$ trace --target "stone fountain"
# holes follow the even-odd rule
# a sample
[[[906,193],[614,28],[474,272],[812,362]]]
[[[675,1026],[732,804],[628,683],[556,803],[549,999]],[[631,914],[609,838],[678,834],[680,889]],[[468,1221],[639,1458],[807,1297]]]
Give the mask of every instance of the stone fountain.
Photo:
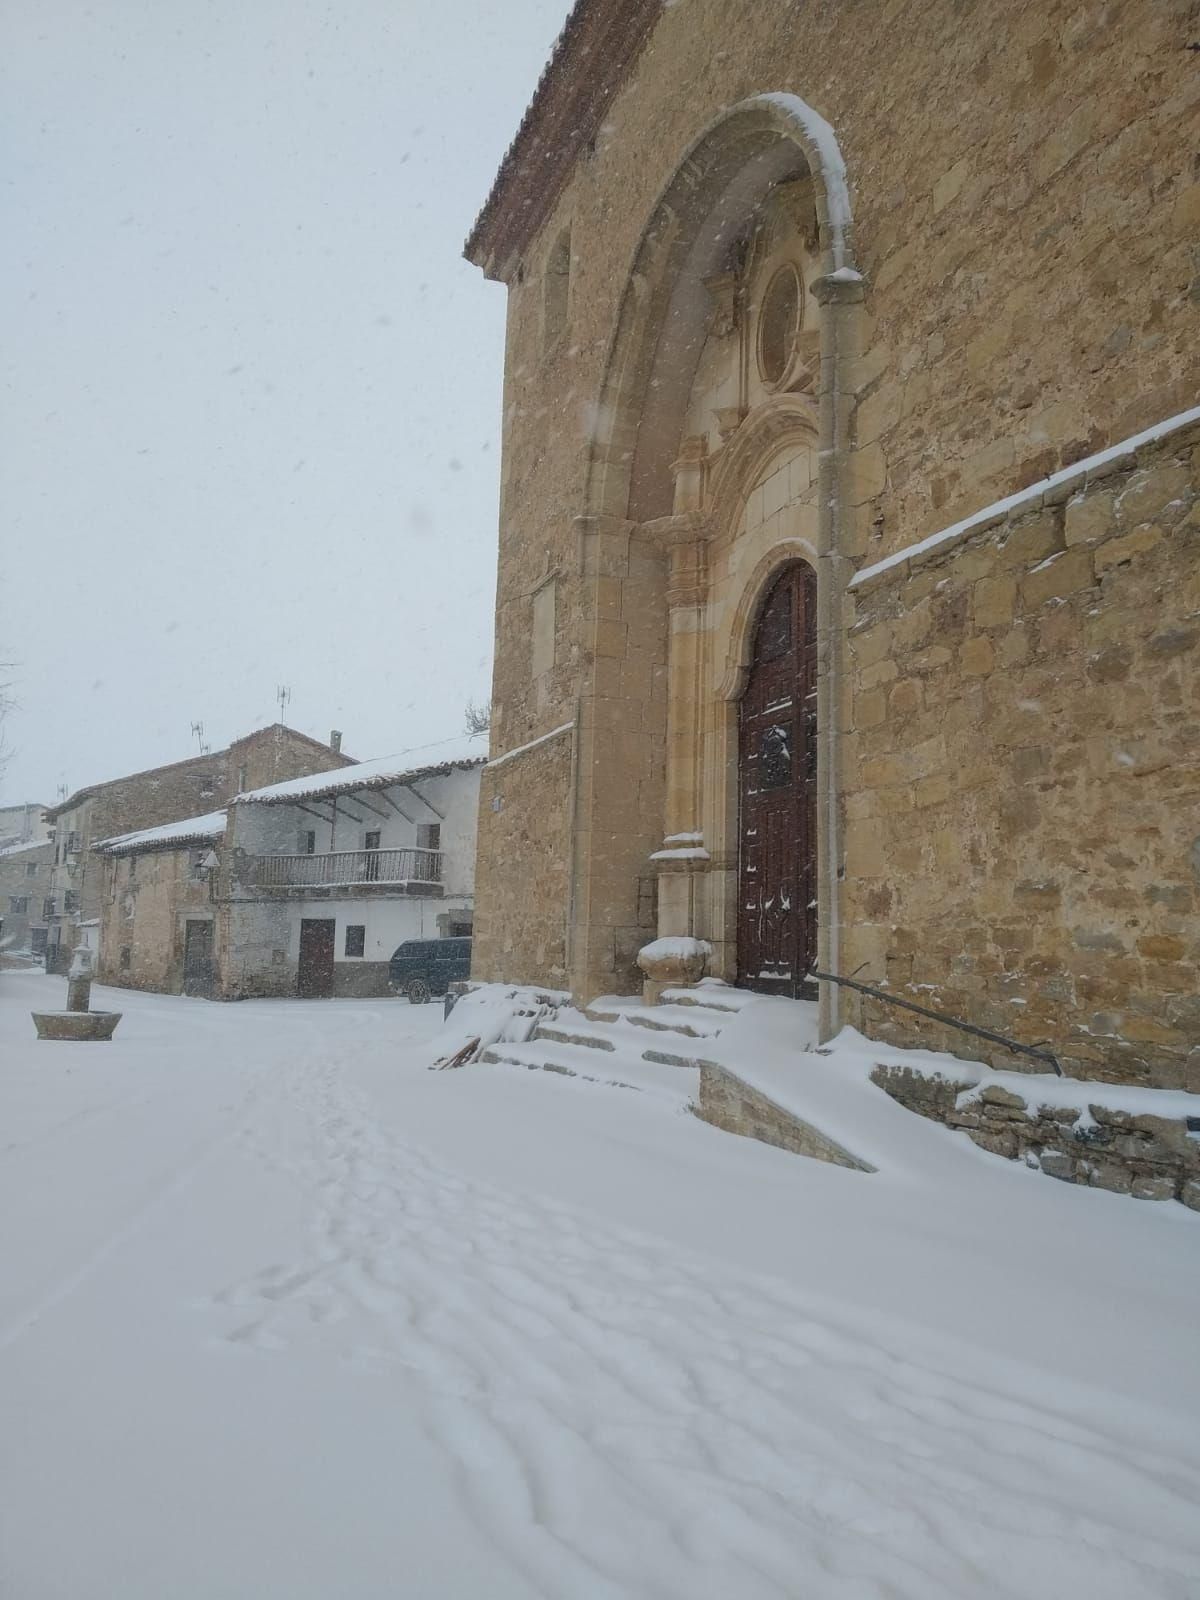
[[[111,1040],[122,1013],[90,1011],[90,995],[92,983],[92,951],[80,947],[74,953],[68,975],[67,1007],[64,1011],[32,1013],[38,1039],[92,1041]]]

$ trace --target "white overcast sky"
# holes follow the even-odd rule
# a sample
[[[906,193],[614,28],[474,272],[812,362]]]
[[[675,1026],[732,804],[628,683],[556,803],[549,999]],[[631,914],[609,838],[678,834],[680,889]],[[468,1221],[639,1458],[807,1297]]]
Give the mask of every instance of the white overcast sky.
[[[461,247],[569,7],[561,0],[91,0],[5,0],[0,25],[0,116],[5,184],[0,246],[5,327],[0,441],[5,537],[0,563],[0,660],[13,661],[17,706],[4,731],[12,757],[0,780],[0,802],[53,801],[60,783],[73,788],[196,753],[195,720],[213,748],[277,718],[276,685],[292,688],[286,721],[318,737],[339,726],[351,755],[369,757],[460,732],[464,702],[490,693],[504,293],[461,259]]]

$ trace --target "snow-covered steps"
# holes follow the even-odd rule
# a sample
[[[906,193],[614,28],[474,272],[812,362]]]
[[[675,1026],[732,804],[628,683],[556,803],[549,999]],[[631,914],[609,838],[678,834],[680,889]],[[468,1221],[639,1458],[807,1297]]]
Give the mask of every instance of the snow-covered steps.
[[[646,1060],[638,1055],[617,1050],[599,1050],[589,1045],[559,1043],[543,1038],[535,1038],[524,1044],[496,1043],[485,1049],[479,1057],[480,1063],[516,1066],[532,1071],[544,1071],[600,1085],[644,1092],[654,1097],[668,1100],[682,1110],[690,1106],[698,1091],[698,1071],[683,1072],[679,1067]]]
[[[538,1024],[532,1035],[534,1039],[610,1052],[615,1051],[616,1043],[612,1030],[604,1025],[587,1021],[579,1012],[564,1017],[561,1013],[549,1021]]]
[[[639,1000],[622,997],[602,997],[584,1008],[583,1016],[595,1023],[614,1024],[677,1034],[688,1038],[701,1039],[717,1036],[728,1018],[693,1007],[662,1004],[647,1006]]]
[[[690,1007],[731,1015],[736,1015],[747,1006],[756,1002],[761,997],[750,991],[738,989],[719,980],[713,979],[702,979],[696,985],[665,989],[662,994],[662,1002],[667,1005]]]

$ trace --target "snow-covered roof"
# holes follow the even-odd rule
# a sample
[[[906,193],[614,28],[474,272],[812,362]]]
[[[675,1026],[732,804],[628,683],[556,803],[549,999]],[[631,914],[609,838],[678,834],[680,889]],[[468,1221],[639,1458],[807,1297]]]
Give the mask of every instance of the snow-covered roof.
[[[221,810],[214,812],[113,837],[96,842],[91,848],[110,854],[124,854],[201,842],[221,837],[225,830],[227,812]]]
[[[44,838],[11,844],[0,849],[0,858],[41,848],[52,847],[52,841]]]
[[[234,797],[234,803],[280,804],[303,799],[328,797],[407,783],[453,770],[480,766],[487,760],[489,735],[467,735],[415,748],[334,771],[322,772],[245,792]]]

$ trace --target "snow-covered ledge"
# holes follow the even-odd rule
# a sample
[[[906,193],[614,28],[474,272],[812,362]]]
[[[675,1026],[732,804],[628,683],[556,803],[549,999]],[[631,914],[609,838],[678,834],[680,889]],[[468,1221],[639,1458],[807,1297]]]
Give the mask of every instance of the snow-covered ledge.
[[[512,749],[488,761],[485,765],[485,770],[491,771],[573,730],[575,722],[569,721],[521,746]]]
[[[962,520],[896,552],[859,571],[850,582],[849,589],[861,591],[886,581],[908,576],[913,568],[926,560],[943,553],[978,532],[1001,523],[1014,513],[1036,509],[1044,503],[1060,503],[1074,490],[1136,465],[1137,451],[1194,424],[1200,424],[1200,407],[1194,407],[1059,471],[1014,494],[993,503]]]

